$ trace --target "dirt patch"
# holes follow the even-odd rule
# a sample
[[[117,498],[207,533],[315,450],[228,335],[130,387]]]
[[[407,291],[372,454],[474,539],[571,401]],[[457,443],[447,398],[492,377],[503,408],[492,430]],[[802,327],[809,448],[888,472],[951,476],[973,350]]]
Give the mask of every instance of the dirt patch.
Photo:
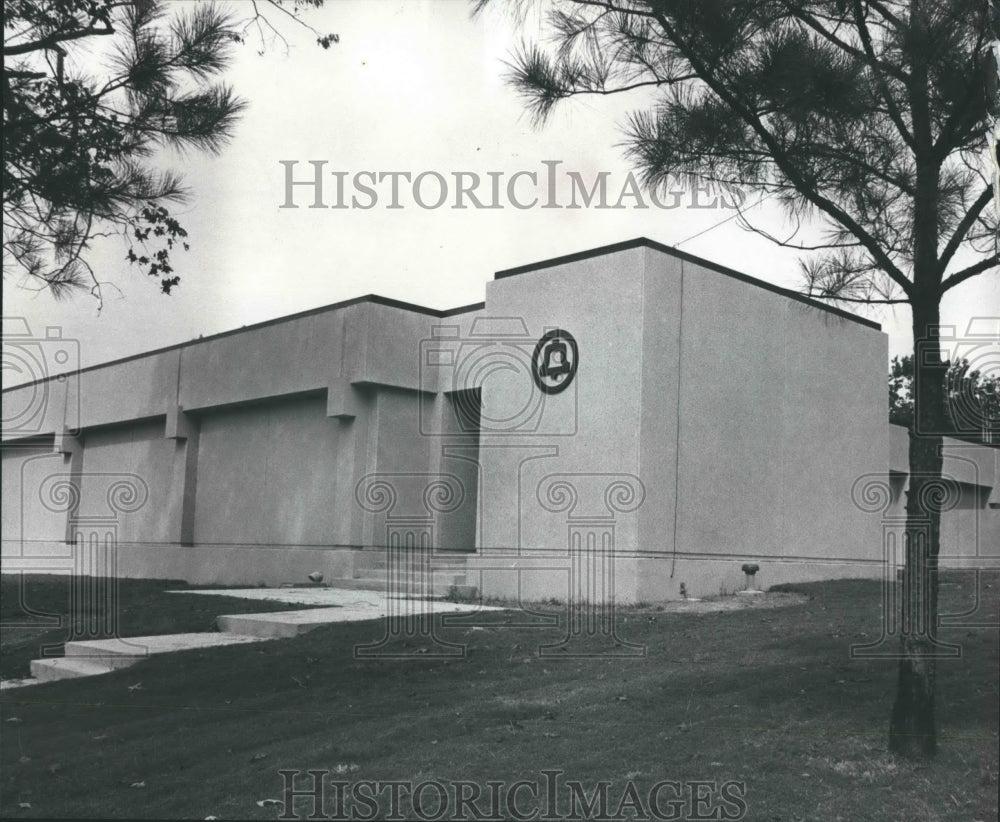
[[[776,591],[752,595],[740,594],[708,597],[701,599],[686,599],[658,603],[620,604],[615,607],[617,611],[624,614],[637,613],[647,614],[658,613],[708,613],[729,611],[773,609],[803,604],[809,601],[810,597],[804,594]],[[488,598],[482,601],[490,606],[512,610],[524,610],[539,614],[558,614],[565,612],[566,604],[563,600],[553,599],[548,601],[519,603],[501,598]],[[577,604],[578,608],[588,608],[586,604]]]
[[[670,613],[706,613],[752,609],[771,609],[803,604],[809,600],[807,596],[795,593],[779,592],[767,592],[755,595],[734,595],[722,597],[715,597],[698,600],[692,599],[672,601],[652,606],[645,606],[636,610]]]

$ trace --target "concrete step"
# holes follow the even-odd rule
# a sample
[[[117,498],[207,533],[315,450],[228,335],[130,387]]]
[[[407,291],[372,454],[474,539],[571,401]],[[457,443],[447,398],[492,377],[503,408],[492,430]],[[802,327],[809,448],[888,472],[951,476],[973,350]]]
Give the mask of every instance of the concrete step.
[[[88,661],[99,662],[114,668],[125,667],[154,654],[166,653],[215,647],[243,643],[251,640],[220,632],[193,632],[189,633],[97,640],[67,642],[64,647],[65,656],[84,659]]]
[[[103,665],[109,669],[118,669],[128,667],[149,656],[148,647],[134,640],[115,639],[107,640],[91,640],[67,642],[64,647],[64,656],[75,660]]]
[[[267,613],[228,615],[218,617],[217,622],[221,630],[233,635],[266,639],[295,637],[342,618],[344,609],[340,608],[319,608],[304,610]],[[379,618],[377,613],[366,618]]]
[[[44,682],[99,675],[108,673],[115,669],[100,662],[77,658],[62,658],[33,660],[29,663],[32,676],[40,682]]]
[[[226,633],[192,633],[98,640],[68,641],[64,647],[65,657],[35,660],[30,663],[32,675],[39,681],[47,681],[102,674],[132,666],[151,655],[156,654],[215,647],[258,641],[261,637],[243,636]]]
[[[17,679],[0,680],[0,690],[4,690],[29,686],[39,684],[39,680],[32,677],[27,677],[29,678]]]
[[[296,637],[323,626],[338,623],[361,621],[382,620],[391,614],[399,617],[410,615],[469,612],[480,607],[475,604],[445,602],[435,598],[423,600],[403,599],[383,599],[379,604],[363,603],[330,608],[316,608],[303,610],[252,614],[224,615],[218,618],[220,629],[234,634],[271,639]],[[493,607],[486,610],[498,610]]]

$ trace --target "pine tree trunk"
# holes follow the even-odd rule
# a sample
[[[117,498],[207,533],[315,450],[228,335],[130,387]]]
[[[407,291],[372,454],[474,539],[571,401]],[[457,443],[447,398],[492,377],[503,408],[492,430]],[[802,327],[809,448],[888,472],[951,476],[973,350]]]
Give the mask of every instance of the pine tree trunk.
[[[940,550],[940,504],[945,494],[941,478],[942,464],[942,424],[944,417],[944,371],[935,327],[940,320],[937,300],[922,304],[915,300],[913,304],[914,351],[914,392],[915,416],[909,442],[909,487],[906,506],[905,564],[901,596],[901,640],[897,692],[890,723],[889,746],[891,751],[913,757],[933,755],[936,751],[934,638],[938,619],[938,584],[937,569]]]

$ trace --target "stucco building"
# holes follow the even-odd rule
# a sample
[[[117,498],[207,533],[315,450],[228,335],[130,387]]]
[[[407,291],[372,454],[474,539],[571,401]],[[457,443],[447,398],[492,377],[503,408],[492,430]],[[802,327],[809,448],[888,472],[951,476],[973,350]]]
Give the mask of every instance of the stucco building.
[[[440,312],[372,295],[5,390],[3,397],[3,571],[78,571],[225,583],[298,582],[314,571],[349,585],[377,584],[385,575],[385,545],[425,549],[436,589],[462,583],[489,595],[653,601],[741,588],[743,562],[759,564],[758,583],[882,574],[886,534],[898,530],[906,470],[905,430],[889,430],[886,402],[887,338],[875,324],[644,239],[497,273],[482,303]],[[951,564],[996,564],[1000,541],[997,449],[949,441],[945,471],[954,476],[958,499],[945,516],[945,551]],[[49,362],[61,340],[25,336],[22,355]],[[85,559],[80,543],[115,547]]]

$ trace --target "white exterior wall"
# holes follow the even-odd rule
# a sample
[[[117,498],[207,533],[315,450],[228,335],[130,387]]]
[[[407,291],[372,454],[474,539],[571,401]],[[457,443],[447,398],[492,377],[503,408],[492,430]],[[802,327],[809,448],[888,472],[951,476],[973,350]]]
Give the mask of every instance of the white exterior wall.
[[[587,572],[590,596],[647,601],[702,594],[743,586],[742,563],[759,563],[758,583],[881,574],[883,521],[899,514],[905,477],[905,443],[886,425],[886,336],[875,328],[646,240],[499,274],[487,288],[485,305],[441,313],[377,298],[364,298],[4,392],[3,570],[64,570],[72,564],[67,538],[105,518],[119,541],[120,575],[234,583],[284,582],[320,568],[331,578],[348,575],[360,551],[382,547],[403,528],[443,550],[471,552],[472,582],[488,595],[565,598],[573,582],[574,550],[611,556],[615,574]],[[959,564],[998,561],[998,451],[948,440],[946,464],[962,491],[943,523],[945,556]],[[537,340],[552,327],[569,331],[578,343],[579,369],[567,391],[543,396],[532,381],[529,364]],[[851,494],[859,477],[889,477],[894,498],[889,511],[864,512]],[[480,432],[464,427],[455,408],[471,396],[481,403]],[[51,495],[57,479],[73,490],[66,498]]]

